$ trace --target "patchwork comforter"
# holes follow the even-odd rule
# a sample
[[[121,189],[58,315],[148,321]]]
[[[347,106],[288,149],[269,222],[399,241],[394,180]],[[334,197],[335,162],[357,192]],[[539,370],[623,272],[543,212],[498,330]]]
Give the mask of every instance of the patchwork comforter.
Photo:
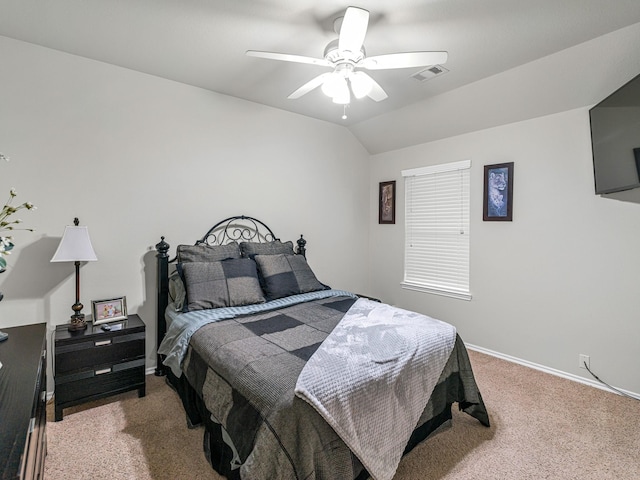
[[[305,365],[356,300],[346,296],[332,296],[255,314],[224,319],[203,326],[192,333],[182,365],[183,377],[189,384],[189,393],[181,395],[187,411],[199,408],[207,429],[205,444],[210,462],[225,475],[246,480],[261,479],[350,480],[367,477],[367,473],[359,460],[325,420],[307,402],[294,395],[296,382]],[[418,420],[414,434],[409,440],[405,452],[451,417],[450,409],[451,403],[458,402],[461,408],[488,426],[489,420],[461,340],[456,336],[455,345]],[[213,437],[220,439],[224,452],[215,451]]]

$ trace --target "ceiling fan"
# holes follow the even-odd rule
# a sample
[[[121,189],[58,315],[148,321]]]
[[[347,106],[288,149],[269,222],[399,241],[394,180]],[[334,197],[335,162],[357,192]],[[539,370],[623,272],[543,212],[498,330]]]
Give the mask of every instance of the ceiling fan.
[[[333,99],[334,103],[346,105],[350,103],[351,93],[358,99],[367,96],[378,102],[389,97],[381,86],[369,75],[360,69],[369,70],[381,70],[427,66],[445,63],[448,55],[445,51],[428,51],[396,53],[367,57],[363,45],[369,22],[369,11],[356,7],[348,7],[343,17],[336,19],[334,26],[339,38],[330,42],[325,49],[323,58],[317,58],[291,54],[248,50],[245,55],[269,59],[329,67],[333,69],[310,80],[288,96],[289,99],[297,99],[320,86],[325,94]]]

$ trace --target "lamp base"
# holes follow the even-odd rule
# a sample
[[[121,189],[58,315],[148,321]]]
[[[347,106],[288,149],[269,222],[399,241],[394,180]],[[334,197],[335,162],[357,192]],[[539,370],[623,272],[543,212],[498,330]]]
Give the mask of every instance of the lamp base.
[[[87,327],[87,323],[84,318],[84,314],[82,317],[72,316],[71,319],[70,323],[68,327],[68,331],[81,331],[86,329]]]

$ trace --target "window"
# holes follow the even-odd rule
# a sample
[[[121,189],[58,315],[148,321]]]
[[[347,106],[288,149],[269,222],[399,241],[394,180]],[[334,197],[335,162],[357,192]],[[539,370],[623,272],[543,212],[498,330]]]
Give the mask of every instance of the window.
[[[469,247],[470,231],[469,227],[470,173],[471,161],[458,162],[402,171],[405,184],[405,265],[402,286],[406,288],[470,300],[471,296],[469,288]]]

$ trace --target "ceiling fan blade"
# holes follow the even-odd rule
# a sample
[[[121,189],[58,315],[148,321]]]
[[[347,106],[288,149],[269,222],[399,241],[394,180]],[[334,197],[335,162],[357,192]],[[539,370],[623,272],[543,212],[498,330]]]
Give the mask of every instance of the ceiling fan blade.
[[[245,55],[249,56],[275,60],[291,62],[309,64],[324,66],[331,66],[333,65],[324,59],[310,57],[291,54],[286,54],[282,53],[248,50]]]
[[[359,62],[357,66],[370,70],[394,69],[399,68],[405,68],[427,66],[445,63],[447,61],[448,53],[444,51],[436,51],[434,52],[413,52],[389,54],[368,57]]]
[[[290,99],[296,99],[308,93],[319,86],[323,84],[327,77],[333,73],[331,72],[326,72],[314,78],[308,82],[303,85],[287,97]]]
[[[374,80],[370,76],[372,84],[371,91],[367,95],[372,99],[377,102],[379,102],[388,98],[388,96],[381,86]],[[363,73],[365,72],[360,72]]]
[[[369,11],[355,7],[348,7],[343,18],[342,24],[340,28],[338,47],[340,51],[347,51],[357,53],[361,50],[367,31],[369,19]]]

